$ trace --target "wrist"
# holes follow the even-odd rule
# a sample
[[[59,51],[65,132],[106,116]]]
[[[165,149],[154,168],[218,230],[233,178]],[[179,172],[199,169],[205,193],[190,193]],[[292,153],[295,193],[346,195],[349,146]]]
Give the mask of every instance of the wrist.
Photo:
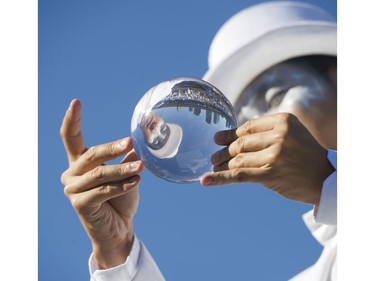
[[[106,241],[105,243],[101,242],[92,242],[93,252],[93,256],[95,259],[99,269],[107,269],[115,267],[121,264],[125,263],[131,251],[133,244],[134,240],[134,236],[133,232],[127,234],[122,241]]]

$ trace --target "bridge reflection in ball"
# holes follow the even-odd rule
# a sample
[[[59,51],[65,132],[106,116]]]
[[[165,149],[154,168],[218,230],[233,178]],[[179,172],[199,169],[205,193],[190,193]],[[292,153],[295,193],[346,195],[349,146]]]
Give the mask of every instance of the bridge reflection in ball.
[[[211,154],[222,148],[214,143],[214,135],[217,131],[237,128],[237,119],[233,107],[227,99],[219,90],[209,83],[199,79],[187,77],[181,77],[160,83],[149,90],[138,103],[134,111],[131,124],[131,134],[135,150],[138,156],[144,163],[147,169],[157,176],[171,182],[180,183],[196,182],[204,174],[211,171],[213,167],[210,161]]]

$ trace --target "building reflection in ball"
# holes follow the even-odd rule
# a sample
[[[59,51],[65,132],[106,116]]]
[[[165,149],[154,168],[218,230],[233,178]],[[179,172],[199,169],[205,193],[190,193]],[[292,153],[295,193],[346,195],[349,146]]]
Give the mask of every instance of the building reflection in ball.
[[[233,107],[223,94],[212,85],[205,81],[190,77],[179,77],[159,83],[147,91],[142,97],[134,109],[131,124],[131,133],[134,149],[137,155],[143,162],[148,170],[160,178],[177,183],[190,183],[198,181],[201,176],[213,170],[213,166],[210,160],[212,154],[223,147],[214,143],[214,136],[217,131],[232,129],[237,127],[237,119]]]

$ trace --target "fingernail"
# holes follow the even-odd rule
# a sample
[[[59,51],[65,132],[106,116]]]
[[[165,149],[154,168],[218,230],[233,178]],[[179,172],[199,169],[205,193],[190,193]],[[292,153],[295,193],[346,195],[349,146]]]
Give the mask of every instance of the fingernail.
[[[131,162],[129,165],[130,168],[133,169],[137,167],[139,163],[140,162]]]
[[[213,179],[210,177],[208,177],[204,179],[203,184],[206,185],[211,185],[213,183]]]
[[[69,109],[70,110],[73,112],[76,112],[79,107],[80,103],[78,99],[74,99],[70,102]]]

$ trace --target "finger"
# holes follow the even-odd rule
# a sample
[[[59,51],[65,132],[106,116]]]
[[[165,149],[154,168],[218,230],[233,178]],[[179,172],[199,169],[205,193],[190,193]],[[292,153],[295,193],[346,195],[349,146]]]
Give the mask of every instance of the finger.
[[[214,136],[214,140],[216,144],[221,145],[228,145],[237,139],[236,129],[231,129],[233,130],[225,130],[217,132]]]
[[[239,183],[245,183],[243,182],[252,183],[261,182],[266,174],[268,168],[244,168],[240,169],[236,169],[223,171],[207,174],[201,177],[199,182],[204,186],[215,186],[228,184]]]
[[[73,205],[76,210],[81,210],[84,208],[88,208],[96,206],[98,207],[107,201],[113,198],[120,196],[129,192],[138,186],[141,178],[138,174],[125,180],[114,183],[107,184],[84,192],[77,195],[73,195],[71,200]]]
[[[82,176],[76,177],[76,179],[66,186],[64,190],[65,194],[79,193],[95,188],[95,187],[116,182],[123,181],[142,172],[144,168],[142,161],[132,162],[123,164],[103,166],[99,166],[90,171],[86,173]]]
[[[79,100],[75,99],[70,103],[69,109],[68,107],[62,123],[60,130],[60,134],[65,147],[68,159],[70,163],[78,158],[86,150],[83,137],[81,131],[81,104]]]
[[[226,147],[217,151],[213,154],[212,155],[210,161],[211,159],[211,163],[215,166],[215,165],[219,165],[230,160],[233,156],[230,155],[228,147]]]
[[[268,131],[261,133],[249,134],[238,138],[234,141],[227,147],[220,150],[214,153],[211,157],[211,161],[213,165],[219,165],[230,160],[238,155],[243,153],[260,151],[266,149],[271,146],[274,141],[273,135],[273,131]]]
[[[246,122],[236,130],[236,134],[238,138],[245,135],[263,132],[269,131],[273,129],[278,122],[279,124],[279,119],[278,114],[273,114],[271,115],[267,115],[249,120]]]
[[[275,115],[269,115],[249,120],[239,127],[237,129],[220,131],[216,133],[214,138],[215,142],[219,145],[228,145],[233,142],[239,137],[251,134],[268,131],[274,128],[276,122],[278,122],[278,118],[277,114]]]
[[[274,154],[270,153],[270,149],[266,149],[258,152],[253,152],[241,153],[227,161],[222,163],[218,165],[214,165],[214,172],[234,169],[247,168],[256,168],[269,167],[273,166],[275,159]]]
[[[98,166],[99,166],[110,160],[114,159],[129,152],[132,148],[132,142],[130,136],[121,140],[116,141],[103,144],[89,148],[71,167],[71,171],[73,175],[82,175]]]

